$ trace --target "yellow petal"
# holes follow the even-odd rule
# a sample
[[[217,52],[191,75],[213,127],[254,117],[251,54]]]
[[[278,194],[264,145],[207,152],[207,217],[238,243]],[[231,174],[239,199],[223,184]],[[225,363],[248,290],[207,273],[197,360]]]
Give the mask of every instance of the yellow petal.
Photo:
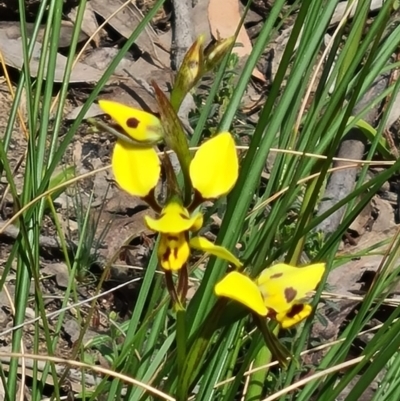
[[[238,158],[233,137],[229,132],[223,132],[209,140],[200,146],[195,155],[190,165],[190,177],[194,188],[201,194],[204,199],[217,198],[228,193],[235,184],[238,177]]]
[[[309,304],[296,304],[292,306],[291,310],[286,313],[277,314],[276,319],[280,324],[281,327],[285,329],[297,324],[308,317],[311,314],[312,308]]]
[[[194,220],[195,219],[193,224],[189,231],[193,231],[192,232],[198,231],[202,228],[203,224],[204,221],[203,216],[201,213],[197,213],[193,215]]]
[[[274,310],[277,314],[284,313],[291,310],[292,306],[307,297],[310,292],[313,291],[321,280],[325,270],[325,264],[321,263],[302,267],[294,267],[286,264],[280,263],[264,270],[256,281],[263,296],[266,307]]]
[[[157,154],[153,148],[138,148],[124,141],[118,140],[114,148],[112,159],[112,167],[116,182],[125,191],[132,195],[143,197],[147,195],[156,186],[159,179],[161,170],[160,161]]]
[[[121,104],[117,102],[105,100],[100,100],[99,103],[100,108],[107,114],[108,114],[118,123],[130,137],[139,142],[157,142],[162,137],[163,132],[160,120],[157,117],[150,113]]]
[[[256,284],[248,277],[238,272],[231,272],[225,276],[222,280],[215,285],[215,291],[216,295],[226,297],[236,301],[244,305],[258,314],[265,317],[268,313],[268,310],[265,306],[260,292]]]
[[[189,245],[187,241],[187,236],[184,232],[183,234],[174,234],[176,235],[169,234],[161,235],[160,242],[157,253],[161,266],[166,270],[176,271],[182,268],[187,261],[190,255],[190,250]]]
[[[190,216],[188,210],[176,201],[172,201],[164,208],[161,214],[159,219],[154,219],[149,216],[145,216],[145,221],[148,227],[152,230],[160,233],[171,234],[175,234],[184,232],[189,231],[198,226],[200,220],[202,223],[202,217],[200,213],[196,214],[192,217]]]
[[[203,237],[192,237],[189,242],[191,248],[197,249],[208,253],[228,261],[237,267],[241,267],[243,265],[238,258],[237,258],[230,252],[225,248],[221,246],[217,246],[205,238]]]

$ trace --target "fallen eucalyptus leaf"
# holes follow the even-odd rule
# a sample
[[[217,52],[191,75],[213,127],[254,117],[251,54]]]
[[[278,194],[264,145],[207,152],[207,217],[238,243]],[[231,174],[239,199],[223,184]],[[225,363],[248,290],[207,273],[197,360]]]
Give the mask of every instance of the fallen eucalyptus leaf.
[[[21,39],[9,39],[3,36],[0,36],[0,50],[4,58],[6,65],[21,70],[24,62]],[[79,62],[77,62],[71,73],[69,81],[71,83],[76,83],[80,82],[85,83],[95,83],[103,76],[102,72],[94,68]],[[36,43],[32,55],[30,62],[30,73],[33,78],[37,76],[41,54],[42,46],[40,43]],[[59,53],[56,60],[56,66],[54,80],[56,82],[63,82],[64,78],[64,74],[67,62],[67,58]]]
[[[133,3],[129,3],[107,22],[108,24],[118,32],[122,36],[128,39],[142,20],[143,16],[137,7]],[[150,54],[151,57],[158,60],[158,56],[153,43],[158,41],[157,35],[151,27],[147,26],[146,27],[137,38],[135,44],[140,48]],[[126,2],[122,0],[91,0],[92,9],[93,9],[95,13],[99,15],[106,20]]]
[[[0,21],[0,38],[2,42],[4,37],[10,39],[21,39],[21,34],[20,23],[15,21]],[[68,21],[61,21],[60,35],[58,45],[61,48],[70,46],[74,28],[74,24]],[[28,37],[31,38],[33,33],[35,24],[27,22],[26,25],[26,29]],[[36,41],[41,43],[43,38],[45,29],[45,24],[39,28],[38,35]],[[82,30],[79,34],[78,41],[79,42],[85,41],[88,37]]]

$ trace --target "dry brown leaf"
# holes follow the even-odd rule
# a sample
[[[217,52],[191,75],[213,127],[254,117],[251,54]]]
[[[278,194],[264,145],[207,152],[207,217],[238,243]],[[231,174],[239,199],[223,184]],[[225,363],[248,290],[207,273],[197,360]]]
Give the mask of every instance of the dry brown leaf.
[[[108,99],[117,101],[133,107],[157,112],[158,110],[156,101],[152,93],[151,81],[160,82],[161,89],[167,93],[172,83],[172,71],[169,69],[162,69],[151,63],[141,57],[135,61],[127,54],[120,62],[114,72],[119,77],[121,77],[119,85],[107,86],[108,92],[104,97]],[[108,48],[96,48],[85,54],[84,63],[101,71],[105,71],[108,66],[115,58],[119,49],[106,47]],[[97,113],[96,109],[92,108],[91,113]]]
[[[217,39],[227,38],[234,35],[240,23],[241,17],[238,0],[210,0],[208,11],[208,16],[212,35]],[[241,44],[241,47],[235,47],[233,51],[240,57],[246,57],[252,53],[252,44],[244,26],[242,26],[237,37],[236,43]],[[265,77],[256,67],[251,75],[265,82]]]
[[[208,17],[207,12],[209,5],[210,0],[198,0],[192,10],[193,27],[196,37],[202,34],[205,35],[205,42],[207,43],[211,41],[211,36],[210,25]]]
[[[121,250],[129,237],[133,242],[133,239],[142,237],[142,235],[149,236],[154,233],[146,227],[144,220],[144,216],[149,214],[153,217],[153,213],[147,209],[141,210],[139,206],[137,214],[132,207],[129,212],[133,215],[122,215],[118,213],[110,212],[102,209],[100,217],[96,214],[94,218],[99,220],[98,232],[105,232],[103,242],[108,246],[98,250],[98,254],[105,260],[109,260],[114,257],[115,253],[121,251]],[[119,210],[123,210],[124,206],[122,204]],[[119,197],[122,192],[120,194],[114,195]]]
[[[114,16],[108,22],[120,35],[128,39],[144,17],[132,2],[129,3]],[[154,44],[158,40],[155,32],[148,26],[140,33],[140,34],[136,40],[135,44],[148,53],[156,60],[158,60],[158,56]],[[123,5],[127,1],[119,0],[91,0],[91,4],[94,11],[96,13],[106,20]]]
[[[20,39],[10,39],[0,34],[0,50],[4,58],[6,65],[20,70],[23,65],[23,58],[22,43]],[[95,83],[102,77],[102,72],[85,64],[78,62],[74,67],[71,73],[70,79],[70,83],[86,82]],[[30,62],[30,73],[32,77],[36,77],[38,71],[42,45],[36,42]],[[65,56],[58,54],[57,56],[54,80],[56,82],[61,82],[64,80],[64,76],[67,60]]]
[[[11,21],[0,21],[0,38],[4,37],[8,39],[21,39],[21,31],[19,22]],[[68,47],[70,44],[74,28],[74,26],[71,22],[67,21],[62,21],[60,29],[60,35],[58,45],[60,47]],[[26,23],[26,27],[28,38],[32,36],[34,29],[34,23]],[[39,28],[38,35],[36,41],[41,43],[43,38],[45,28],[45,24]],[[87,39],[89,37],[82,31],[81,31],[78,38],[78,42],[81,42]]]
[[[85,9],[82,23],[81,27],[81,31],[85,33],[89,38],[94,34],[98,27],[97,19],[93,10],[90,2],[88,2]],[[75,21],[77,14],[78,10],[78,6],[73,8],[68,15],[68,17],[71,21]],[[96,34],[93,38],[94,44],[98,47],[100,43],[100,35]]]

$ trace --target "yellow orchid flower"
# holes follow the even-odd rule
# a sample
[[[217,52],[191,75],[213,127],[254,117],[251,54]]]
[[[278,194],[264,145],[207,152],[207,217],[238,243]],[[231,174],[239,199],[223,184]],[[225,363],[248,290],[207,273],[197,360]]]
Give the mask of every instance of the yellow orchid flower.
[[[243,264],[231,253],[223,247],[215,245],[203,237],[190,237],[189,233],[198,231],[203,223],[203,217],[201,213],[189,214],[204,200],[217,198],[226,194],[232,189],[238,177],[239,163],[234,140],[230,132],[223,132],[201,144],[189,166],[190,181],[195,193],[195,197],[190,205],[184,206],[182,201],[176,195],[169,199],[162,209],[159,218],[154,219],[149,216],[145,216],[146,225],[152,230],[161,234],[158,252],[158,258],[163,269],[167,271],[176,271],[181,269],[186,263],[190,255],[190,249],[197,249],[227,260],[238,267]],[[152,145],[162,137],[162,130],[161,121],[152,114],[110,101],[100,101],[99,106],[117,122],[124,130],[129,138],[135,141],[126,140],[122,137],[117,139],[112,158],[112,166],[115,178],[120,187],[130,194],[144,198],[156,209],[157,204],[152,193],[158,182],[161,170],[160,160]]]
[[[190,255],[190,248],[197,249],[227,260],[239,268],[242,265],[240,261],[224,247],[215,245],[203,237],[194,237],[189,240],[189,233],[197,231],[200,229],[203,223],[203,215],[198,212],[190,216],[188,210],[180,203],[178,199],[174,199],[168,203],[162,211],[158,219],[154,219],[149,216],[145,216],[145,221],[148,227],[152,230],[160,233],[160,242],[158,250],[158,258],[163,269],[170,271],[176,271],[181,269],[186,263]]]
[[[305,302],[305,299],[311,291],[313,291],[321,280],[325,270],[325,264],[321,263],[311,265],[300,268],[281,263],[264,270],[256,280],[253,280],[241,273],[235,272],[228,273],[221,281],[216,284],[215,291],[216,295],[226,297],[241,303],[254,312],[259,315],[269,317],[277,321],[282,328],[288,328],[300,322],[309,316],[312,310],[311,306]]]
[[[124,130],[130,138],[141,144],[140,148],[132,143],[119,138],[115,147],[112,159],[112,167],[116,181],[122,189],[134,196],[145,197],[155,188],[159,179],[161,170],[159,158],[151,144],[162,138],[162,128],[160,120],[152,114],[111,101],[101,100],[99,104],[100,108],[114,119]],[[203,200],[217,198],[226,194],[232,189],[238,177],[238,159],[234,140],[230,132],[222,132],[202,144],[199,148],[190,164],[190,177],[193,187],[200,195]],[[148,143],[148,148],[142,145]]]

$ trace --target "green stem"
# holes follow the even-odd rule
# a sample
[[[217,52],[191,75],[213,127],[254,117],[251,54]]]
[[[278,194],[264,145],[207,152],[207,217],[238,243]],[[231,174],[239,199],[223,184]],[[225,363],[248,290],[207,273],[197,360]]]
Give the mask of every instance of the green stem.
[[[181,380],[184,372],[185,363],[186,359],[187,351],[186,323],[186,311],[183,309],[178,309],[176,316],[177,319],[176,324],[176,332],[177,354],[177,364],[179,382]],[[177,397],[177,401],[185,401],[185,398],[181,398]]]
[[[187,354],[183,368],[179,377],[179,384],[177,387],[177,396],[176,394],[177,401],[186,401],[188,393],[191,388],[196,377],[202,367],[207,354],[212,337],[217,329],[220,318],[224,311],[227,301],[220,299],[215,305],[200,328],[200,330],[196,337]]]
[[[249,386],[245,397],[245,401],[254,401],[262,399],[262,394],[266,377],[268,373],[269,369],[260,369],[251,375]],[[272,360],[272,354],[270,350],[267,346],[263,345],[257,354],[254,362],[253,369],[257,369],[259,367],[264,366]]]

